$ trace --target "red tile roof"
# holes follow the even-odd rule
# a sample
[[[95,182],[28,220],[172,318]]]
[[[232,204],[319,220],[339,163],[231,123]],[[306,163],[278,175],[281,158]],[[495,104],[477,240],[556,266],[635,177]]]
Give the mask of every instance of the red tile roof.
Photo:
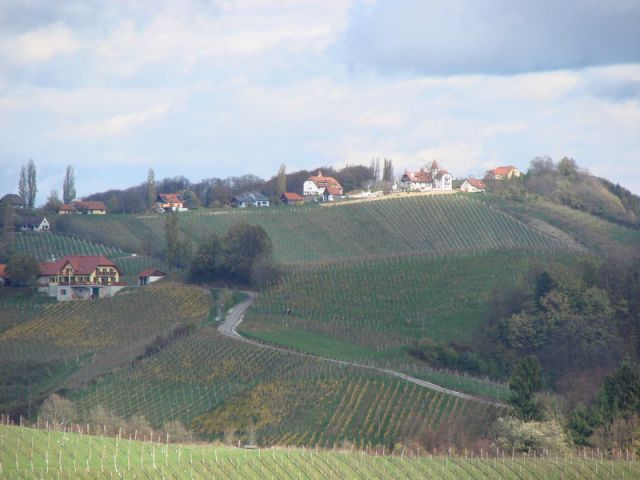
[[[168,273],[155,269],[151,268],[147,268],[139,273],[138,276],[139,277],[161,276],[166,276],[167,274]]]
[[[430,172],[426,172],[423,168],[420,171],[416,172],[405,171],[402,180],[405,181],[410,181],[416,183],[433,183],[433,178]]]
[[[323,176],[321,170],[319,170],[317,175],[311,176],[306,180],[314,182],[317,187],[320,188],[332,187],[340,189],[340,195],[342,192],[342,187],[338,181],[334,177]]]
[[[74,211],[74,206],[70,204],[64,204],[58,209],[61,211]]]
[[[292,192],[284,192],[281,197],[282,198],[288,201],[303,201],[304,197],[296,193]]]
[[[53,262],[44,263],[40,265],[40,276],[58,275],[65,265],[69,263],[72,267],[76,275],[89,275],[95,271],[98,266],[104,266],[113,267],[120,272],[120,270],[114,262],[101,255],[99,256],[66,256]]]
[[[4,264],[0,264],[0,278],[8,278],[6,271],[6,267],[8,267]]]
[[[500,166],[490,171],[492,174],[497,175],[508,175],[511,171],[516,170],[516,166]]]
[[[469,184],[476,188],[481,189],[486,189],[486,185],[482,180],[473,178],[470,178],[466,180]]]
[[[101,201],[75,201],[73,204],[76,210],[106,210],[105,204]]]
[[[158,194],[158,196],[163,203],[179,204],[183,204],[184,202],[182,195],[178,194],[166,193],[168,194],[160,193],[162,194]]]
[[[340,187],[332,186],[329,186],[325,187],[325,192],[328,192],[329,195],[336,196],[342,195],[342,188]]]

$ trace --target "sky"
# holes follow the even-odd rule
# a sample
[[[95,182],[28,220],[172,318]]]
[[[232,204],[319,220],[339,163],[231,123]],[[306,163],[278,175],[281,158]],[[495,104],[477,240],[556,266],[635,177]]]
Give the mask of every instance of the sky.
[[[368,164],[372,158],[392,158],[397,174],[436,160],[456,177],[481,176],[490,167],[513,164],[523,169],[537,156],[570,157],[596,175],[607,177],[640,195],[640,27],[640,0],[535,0],[447,0],[217,0],[96,1],[0,0],[0,195],[17,190],[20,167],[32,158],[38,168],[38,203],[44,203],[52,188],[61,193],[65,166],[74,165],[78,196],[143,183],[151,167],[158,178],[183,175],[192,180],[252,173],[267,178],[275,175],[281,163],[290,171],[324,165]]]

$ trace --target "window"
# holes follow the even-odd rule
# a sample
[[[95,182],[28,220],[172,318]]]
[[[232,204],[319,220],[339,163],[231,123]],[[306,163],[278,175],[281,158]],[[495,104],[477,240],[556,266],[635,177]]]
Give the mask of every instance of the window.
[[[66,295],[67,293],[66,289],[61,289],[61,295]]]

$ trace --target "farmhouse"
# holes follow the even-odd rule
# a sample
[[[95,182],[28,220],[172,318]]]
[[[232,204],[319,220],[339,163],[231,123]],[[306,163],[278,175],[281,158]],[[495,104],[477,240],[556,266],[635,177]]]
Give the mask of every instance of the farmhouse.
[[[38,291],[45,293],[49,296],[54,297],[59,301],[67,300],[110,297],[126,286],[120,279],[121,273],[116,264],[103,256],[66,256],[58,260],[40,265],[40,272],[37,278]]]
[[[323,196],[327,200],[330,196],[332,201],[334,196],[341,196],[343,193],[343,188],[337,180],[332,177],[324,176],[319,169],[317,175],[309,177],[303,184],[303,196]]]
[[[231,206],[236,208],[259,207],[269,207],[269,201],[262,193],[255,191],[250,192],[246,192],[236,196],[232,197],[231,202]]]
[[[446,170],[439,168],[438,163],[434,160],[429,171],[422,167],[418,172],[405,171],[400,182],[400,188],[406,191],[420,191],[443,190],[452,190],[452,184],[453,178],[451,174]]]
[[[50,230],[50,225],[46,217],[40,216],[32,216],[30,217],[24,217],[19,220],[16,225],[16,229],[23,231],[46,232]]]
[[[509,180],[513,178],[517,178],[521,176],[521,172],[514,166],[501,166],[487,172],[487,175],[485,176],[485,180]]]
[[[58,214],[62,215],[65,214],[79,214],[102,215],[106,214],[107,210],[105,204],[100,201],[85,201],[80,200],[72,202],[71,204],[63,204],[58,210]]]
[[[471,178],[469,178],[462,183],[460,190],[464,192],[475,193],[482,193],[486,192],[486,184],[482,180]]]
[[[139,273],[138,277],[139,281],[139,286],[149,285],[147,284],[153,283],[166,277],[168,273],[152,268],[148,268]]]
[[[281,195],[280,199],[282,204],[287,205],[299,205],[304,203],[304,197],[296,193],[290,192],[286,192]]]
[[[161,193],[157,195],[156,201],[153,206],[159,212],[179,212],[186,211],[189,209],[184,206],[185,202],[184,198],[181,194],[169,193]]]
[[[14,208],[24,208],[26,207],[26,203],[24,199],[20,196],[16,194],[8,194],[0,198],[0,204],[7,202],[11,204]]]

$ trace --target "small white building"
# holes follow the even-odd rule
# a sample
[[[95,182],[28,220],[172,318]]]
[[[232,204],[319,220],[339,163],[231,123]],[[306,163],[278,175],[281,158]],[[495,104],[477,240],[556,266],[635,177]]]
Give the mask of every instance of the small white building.
[[[482,180],[470,178],[463,182],[460,188],[461,192],[476,193],[482,193],[486,192],[486,184]]]
[[[32,217],[24,217],[20,219],[16,227],[21,231],[25,232],[29,231],[38,232],[46,232],[50,231],[50,225],[48,221],[45,217],[39,216]]]
[[[240,208],[255,207],[270,207],[270,202],[264,195],[259,192],[254,191],[252,192],[246,192],[239,195],[234,196],[231,201],[232,207]]]
[[[160,280],[166,277],[168,273],[152,268],[148,268],[139,273],[138,277],[139,281],[139,286],[143,286]]]

